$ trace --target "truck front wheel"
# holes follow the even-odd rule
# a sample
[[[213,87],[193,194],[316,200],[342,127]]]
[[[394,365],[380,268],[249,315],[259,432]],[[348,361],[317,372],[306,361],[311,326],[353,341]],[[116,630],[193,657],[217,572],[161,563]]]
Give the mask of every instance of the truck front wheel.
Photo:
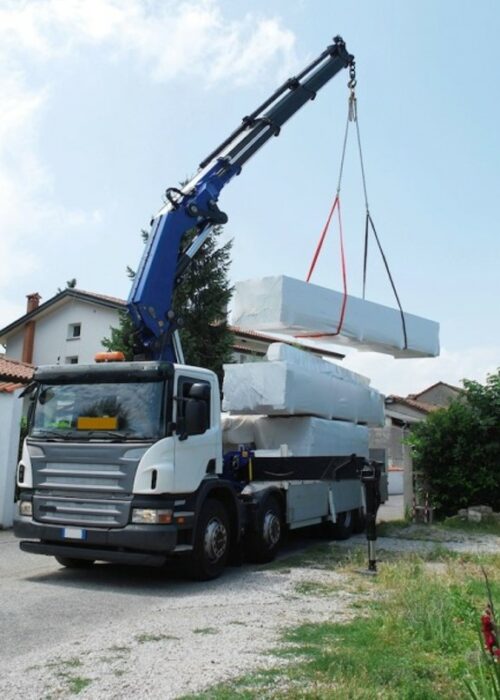
[[[219,500],[209,498],[205,501],[200,514],[195,536],[194,547],[190,563],[190,575],[197,580],[209,580],[218,577],[225,567],[228,558],[230,543],[230,531],[228,514],[223,504]]]
[[[282,513],[279,501],[274,495],[267,495],[260,503],[258,507],[255,529],[249,532],[246,539],[246,553],[249,560],[255,563],[267,563],[274,559],[279,548],[282,537]]]

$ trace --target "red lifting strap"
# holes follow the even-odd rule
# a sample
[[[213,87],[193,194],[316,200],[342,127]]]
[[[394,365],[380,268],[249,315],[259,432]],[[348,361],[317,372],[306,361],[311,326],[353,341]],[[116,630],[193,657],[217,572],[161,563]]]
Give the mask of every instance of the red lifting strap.
[[[340,197],[337,193],[322,232],[313,257],[306,280],[309,283],[314,270],[325,239],[330,226],[335,209],[337,210],[339,225],[339,234],[343,288],[343,298],[339,322],[335,333],[307,334],[303,334],[294,336],[298,338],[310,338],[333,337],[340,334],[343,324],[345,315],[347,300],[347,275],[342,221],[341,212]]]

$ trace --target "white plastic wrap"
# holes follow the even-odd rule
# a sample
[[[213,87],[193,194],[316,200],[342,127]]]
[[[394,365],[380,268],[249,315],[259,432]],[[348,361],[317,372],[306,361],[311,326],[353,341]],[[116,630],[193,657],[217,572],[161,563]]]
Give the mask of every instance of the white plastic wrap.
[[[224,366],[223,403],[223,410],[239,414],[263,414],[272,416],[295,415],[305,415],[339,419],[379,426],[384,425],[384,399],[378,392],[366,385],[329,375],[311,371],[292,363],[276,361],[228,365]]]
[[[370,379],[331,361],[325,360],[310,352],[292,346],[283,342],[276,342],[269,345],[266,354],[267,361],[281,361],[288,362],[312,372],[319,374],[325,374],[339,378],[368,385],[370,384]]]
[[[287,444],[292,456],[308,456],[347,455],[354,454],[365,457],[369,457],[369,431],[367,427],[346,422],[329,420],[313,417],[271,417],[263,416],[254,421],[255,445],[258,450],[265,450],[276,449],[281,445]]]
[[[307,456],[348,455],[369,456],[369,432],[367,427],[343,421],[336,421],[307,416],[285,417],[251,416],[225,416],[222,421],[224,450],[237,449],[241,443],[254,447],[258,456],[280,456],[284,454],[291,456]]]
[[[254,443],[255,435],[253,426],[257,416],[245,416],[229,415],[222,412],[221,417],[222,439],[224,444],[236,445],[245,444],[250,444]]]
[[[386,353],[398,358],[431,357],[439,355],[439,324],[412,314],[405,313],[408,346],[405,350],[401,318],[399,310],[348,295],[343,325],[340,334],[332,336],[337,331],[343,300],[342,293],[285,276],[273,276],[236,283],[233,303],[232,324],[239,327],[260,331],[296,336],[303,334],[321,335],[321,343],[343,344],[367,351]]]

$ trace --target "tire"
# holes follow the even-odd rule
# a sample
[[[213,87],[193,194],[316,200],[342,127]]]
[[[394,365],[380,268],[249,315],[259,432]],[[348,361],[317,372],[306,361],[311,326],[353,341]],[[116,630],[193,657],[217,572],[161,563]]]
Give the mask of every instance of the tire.
[[[71,569],[85,569],[90,567],[94,564],[94,560],[90,560],[74,558],[58,556],[55,556],[56,561],[62,566]]]
[[[324,530],[325,534],[329,539],[340,540],[345,540],[349,539],[353,532],[354,522],[354,516],[353,518],[354,511],[346,511],[339,514],[338,515],[335,523],[330,522],[324,523]]]
[[[366,515],[363,508],[361,507],[352,511],[353,517],[353,534],[359,534],[363,533],[366,529]]]
[[[189,564],[189,572],[191,577],[196,580],[209,580],[217,578],[225,568],[229,554],[230,544],[230,532],[229,519],[226,509],[222,503],[215,499],[208,498],[203,505],[198,522],[195,537],[194,547]]]
[[[247,559],[254,563],[267,563],[273,561],[280,546],[283,534],[283,519],[281,506],[277,497],[271,494],[263,498],[258,507],[256,522],[256,529],[249,532],[245,540],[245,548]]]

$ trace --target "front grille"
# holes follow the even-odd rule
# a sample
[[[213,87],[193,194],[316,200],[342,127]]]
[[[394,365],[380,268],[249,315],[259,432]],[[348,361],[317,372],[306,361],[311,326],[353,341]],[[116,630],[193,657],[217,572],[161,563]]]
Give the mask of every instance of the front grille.
[[[124,527],[129,521],[131,500],[112,500],[85,498],[80,499],[75,497],[47,497],[35,495],[33,499],[34,513],[34,519],[38,522],[66,525],[80,525],[90,527]]]
[[[89,493],[99,498],[114,495],[124,497],[132,493],[137,466],[142,455],[149,445],[118,443],[101,444],[95,443],[83,443],[30,441],[28,445],[32,467],[34,489],[48,496],[64,495],[85,500]]]
[[[114,492],[124,490],[124,484],[127,474],[118,464],[92,464],[49,462],[37,470],[39,479],[37,485],[42,488],[65,488],[73,490],[90,490],[98,492]]]

